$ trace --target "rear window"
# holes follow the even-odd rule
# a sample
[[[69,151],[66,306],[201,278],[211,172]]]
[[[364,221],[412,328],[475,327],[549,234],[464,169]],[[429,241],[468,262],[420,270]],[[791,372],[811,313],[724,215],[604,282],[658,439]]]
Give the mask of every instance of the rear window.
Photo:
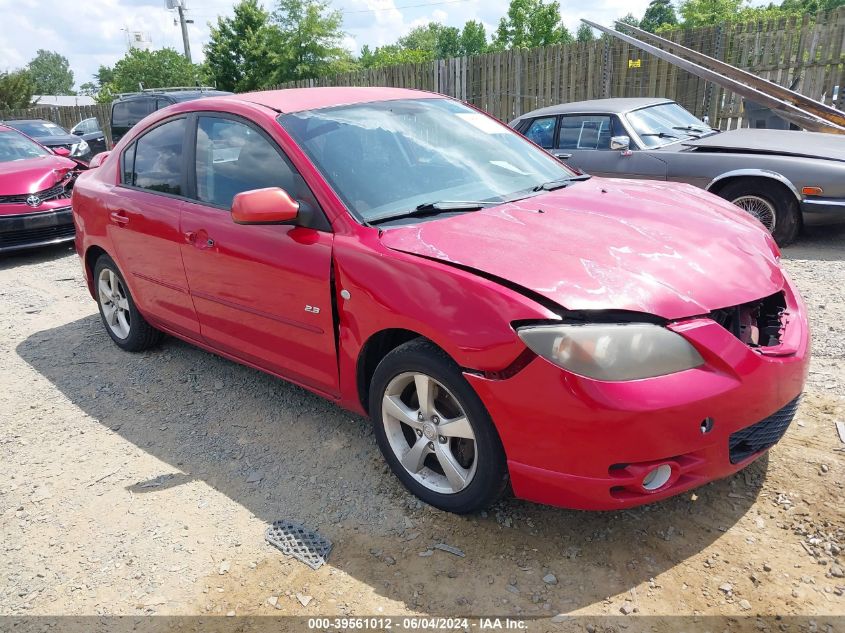
[[[34,121],[20,122],[12,121],[7,123],[9,126],[19,130],[32,137],[66,136],[69,133],[61,127],[53,123],[45,121]]]
[[[118,102],[113,105],[112,112],[112,125],[116,127],[131,127],[155,110],[155,98],[141,98],[122,102]]]

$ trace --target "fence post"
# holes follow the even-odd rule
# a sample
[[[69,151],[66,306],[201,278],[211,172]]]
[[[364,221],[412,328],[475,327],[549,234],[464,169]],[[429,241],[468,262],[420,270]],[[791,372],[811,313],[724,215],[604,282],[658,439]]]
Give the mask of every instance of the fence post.
[[[608,98],[611,96],[612,66],[611,46],[610,37],[605,36],[603,37],[604,45],[602,71],[602,98]]]

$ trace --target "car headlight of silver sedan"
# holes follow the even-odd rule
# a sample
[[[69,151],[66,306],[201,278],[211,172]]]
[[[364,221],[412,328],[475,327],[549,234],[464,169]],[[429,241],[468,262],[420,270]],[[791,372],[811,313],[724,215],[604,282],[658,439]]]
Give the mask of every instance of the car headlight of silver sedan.
[[[84,140],[80,140],[79,142],[72,145],[70,155],[73,156],[81,156],[85,154],[89,151],[89,147],[88,143]]]
[[[642,379],[669,374],[698,367],[704,362],[697,350],[683,337],[661,326],[647,323],[625,324],[557,324],[526,326],[517,329],[518,335],[532,351],[560,367],[576,374],[603,381],[622,381]]]

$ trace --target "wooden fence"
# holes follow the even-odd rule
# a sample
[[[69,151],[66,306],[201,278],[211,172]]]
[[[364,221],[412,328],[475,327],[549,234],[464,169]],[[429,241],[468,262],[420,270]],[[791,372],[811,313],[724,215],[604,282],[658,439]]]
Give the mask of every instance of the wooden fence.
[[[91,106],[70,106],[66,107],[54,106],[36,106],[28,109],[12,110],[0,110],[0,120],[41,119],[50,121],[68,130],[84,119],[95,117],[100,121],[102,131],[105,133],[109,148],[112,141],[110,133],[110,116],[111,106],[107,104],[98,104]]]
[[[475,56],[357,71],[328,77],[285,83],[280,88],[320,86],[383,86],[415,88],[437,92],[464,100],[505,121],[537,108],[567,102],[598,98],[650,96],[672,98],[700,117],[709,116],[711,123],[727,129],[741,124],[742,100],[736,95],[621,41],[605,37],[592,42],[496,52]],[[672,31],[664,37],[796,90],[810,97],[841,108],[845,103],[845,6],[835,11],[807,16]]]

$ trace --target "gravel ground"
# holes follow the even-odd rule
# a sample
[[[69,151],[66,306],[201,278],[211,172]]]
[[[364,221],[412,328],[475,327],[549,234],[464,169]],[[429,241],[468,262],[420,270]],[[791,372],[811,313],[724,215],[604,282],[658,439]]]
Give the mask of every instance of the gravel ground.
[[[586,513],[549,508],[507,499],[487,513],[462,518],[432,510],[407,494],[384,466],[366,422],[303,390],[171,339],[154,351],[137,355],[123,353],[109,341],[84,286],[78,259],[68,247],[0,259],[0,454],[3,476],[0,480],[0,614],[230,614],[247,615],[500,614],[549,617],[559,614],[616,614],[845,615],[845,490],[845,455],[833,423],[845,419],[845,227],[812,230],[798,245],[785,250],[786,265],[810,306],[815,350],[806,397],[784,441],[742,473],[667,502],[623,512]],[[265,526],[283,517],[317,528],[335,543],[329,563],[316,571],[289,560],[263,542]],[[463,557],[435,548],[440,542],[461,549]]]

